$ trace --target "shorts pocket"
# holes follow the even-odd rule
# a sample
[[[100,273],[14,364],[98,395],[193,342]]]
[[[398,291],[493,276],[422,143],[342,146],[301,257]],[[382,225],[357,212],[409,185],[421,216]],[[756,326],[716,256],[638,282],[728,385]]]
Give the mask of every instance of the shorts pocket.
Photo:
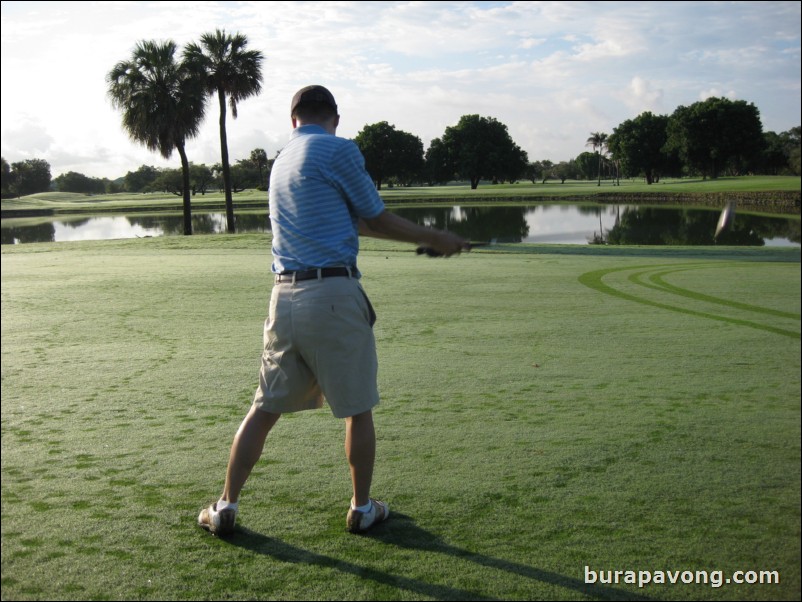
[[[377,320],[377,316],[373,307],[367,295],[360,286],[360,292],[365,300],[369,314],[368,324],[373,327]]]

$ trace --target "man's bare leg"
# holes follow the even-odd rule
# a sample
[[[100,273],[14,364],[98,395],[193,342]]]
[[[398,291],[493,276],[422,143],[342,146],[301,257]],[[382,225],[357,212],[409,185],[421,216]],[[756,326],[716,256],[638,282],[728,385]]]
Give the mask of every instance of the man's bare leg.
[[[346,419],[346,427],[345,450],[351,473],[354,497],[352,502],[354,506],[364,506],[370,502],[370,492],[374,466],[376,446],[375,430],[371,410]]]
[[[241,490],[262,453],[265,441],[268,434],[281,415],[269,413],[252,406],[236,433],[231,449],[229,461],[227,469],[225,486],[221,499],[235,504],[239,497]]]

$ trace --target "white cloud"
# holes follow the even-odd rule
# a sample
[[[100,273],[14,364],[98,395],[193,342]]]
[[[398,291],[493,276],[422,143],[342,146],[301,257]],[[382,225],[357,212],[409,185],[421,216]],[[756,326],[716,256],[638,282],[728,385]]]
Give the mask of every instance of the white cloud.
[[[737,100],[737,95],[735,91],[731,90],[724,92],[716,88],[712,88],[707,90],[704,90],[699,93],[698,100],[703,101],[709,98],[716,97],[724,97],[730,100]]]
[[[2,101],[2,153],[8,162],[34,157],[48,159],[54,176],[69,169],[95,176],[118,177],[142,164],[177,165],[177,158],[167,161],[130,141],[106,97],[105,75],[117,61],[127,58],[138,39],[174,39],[180,46],[217,27],[246,34],[252,47],[265,53],[263,93],[240,104],[238,120],[228,120],[231,159],[243,158],[259,146],[273,156],[289,137],[288,102],[297,87],[310,83],[328,85],[336,95],[343,117],[339,135],[353,137],[365,124],[386,120],[428,142],[468,112],[492,116],[507,124],[513,137],[533,157],[560,161],[581,153],[590,131],[608,131],[645,110],[666,113],[712,94],[740,98],[757,104],[765,125],[782,132],[800,123],[800,11],[798,2],[739,2],[722,7],[716,3],[464,2],[156,2],[50,3],[2,2]],[[212,103],[199,137],[187,144],[190,161],[211,163],[220,161],[216,103]]]
[[[521,39],[518,45],[521,48],[526,49],[530,49],[540,45],[544,44],[546,40],[542,38],[538,39],[539,38],[533,38],[529,38]]]
[[[664,111],[662,101],[664,93],[662,89],[654,89],[651,82],[639,76],[634,76],[631,81],[622,97],[623,102],[637,115],[643,112],[648,111],[655,113],[660,113]]]
[[[2,150],[3,156],[16,156],[21,160],[34,158],[46,153],[52,147],[54,140],[45,127],[35,119],[23,114],[20,120],[10,124],[6,129],[6,122],[3,123],[2,144]]]

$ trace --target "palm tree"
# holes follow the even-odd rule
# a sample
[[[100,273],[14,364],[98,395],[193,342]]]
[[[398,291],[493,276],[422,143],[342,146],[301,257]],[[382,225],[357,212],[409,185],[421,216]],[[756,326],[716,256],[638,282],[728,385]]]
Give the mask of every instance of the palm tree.
[[[144,144],[150,151],[158,151],[165,159],[171,156],[174,148],[181,157],[183,184],[184,235],[192,235],[189,175],[189,164],[185,150],[185,141],[197,135],[205,112],[206,94],[202,85],[185,66],[175,62],[176,43],[169,41],[161,43],[150,41],[139,41],[135,47],[130,59],[117,63],[107,76],[108,93],[114,107],[120,109],[123,115],[123,126],[132,140]]]
[[[220,108],[219,123],[222,165],[226,204],[227,228],[229,232],[235,232],[230,167],[227,144],[226,121],[226,95],[234,119],[237,117],[237,102],[260,93],[262,81],[261,65],[264,55],[259,51],[245,49],[248,43],[246,36],[239,34],[230,35],[219,29],[212,33],[202,34],[200,44],[193,43],[188,45],[184,52],[185,60],[199,75],[210,95],[217,94]]]
[[[586,140],[586,146],[592,146],[593,150],[598,152],[599,156],[598,175],[598,182],[597,186],[600,186],[602,153],[606,145],[606,141],[608,137],[607,133],[597,132],[592,132],[590,137]]]
[[[268,167],[269,163],[266,151],[260,147],[251,151],[250,158],[251,163],[259,169],[259,177],[260,187],[264,185],[266,191],[268,187],[267,182],[264,177],[263,173]]]

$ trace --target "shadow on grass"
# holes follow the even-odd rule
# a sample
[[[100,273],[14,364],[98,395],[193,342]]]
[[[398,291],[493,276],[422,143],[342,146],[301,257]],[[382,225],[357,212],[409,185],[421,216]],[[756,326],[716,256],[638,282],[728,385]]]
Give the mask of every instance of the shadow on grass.
[[[365,537],[401,548],[443,554],[546,584],[573,590],[593,599],[606,600],[650,600],[650,598],[627,591],[594,584],[587,584],[582,580],[539,569],[525,565],[472,552],[448,544],[438,536],[417,526],[412,517],[394,512],[387,522],[377,527]],[[236,533],[222,541],[285,562],[329,567],[345,573],[440,600],[490,600],[494,598],[481,593],[443,585],[434,584],[374,569],[300,548],[239,526]]]

